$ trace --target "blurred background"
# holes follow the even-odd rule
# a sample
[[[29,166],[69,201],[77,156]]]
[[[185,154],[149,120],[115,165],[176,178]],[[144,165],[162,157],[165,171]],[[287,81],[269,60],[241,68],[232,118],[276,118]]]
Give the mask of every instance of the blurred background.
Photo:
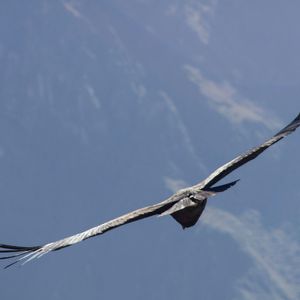
[[[299,1],[193,0],[152,0],[110,1],[50,0],[14,1],[1,1],[0,19],[0,243],[31,245],[47,243],[84,230],[134,209],[162,201],[179,188],[198,183],[217,167],[249,148],[258,145],[293,119],[300,110],[300,5]],[[210,200],[204,213],[197,225],[184,231],[171,217],[152,218],[125,226],[67,249],[46,256],[24,266],[0,271],[1,298],[6,300],[17,299],[191,299],[294,300],[300,298],[300,223],[299,148],[300,132],[296,132],[229,176],[224,182],[242,178],[235,187]]]

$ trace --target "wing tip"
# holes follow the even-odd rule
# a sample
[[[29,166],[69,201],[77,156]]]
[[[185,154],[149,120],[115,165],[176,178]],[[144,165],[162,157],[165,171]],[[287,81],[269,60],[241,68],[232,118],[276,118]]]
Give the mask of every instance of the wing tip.
[[[0,244],[0,255],[6,253],[11,253],[9,254],[15,253],[12,255],[2,256],[1,255],[0,260],[7,260],[12,259],[14,260],[10,263],[4,266],[4,269],[8,269],[10,267],[22,261],[22,260],[26,258],[28,259],[23,262],[27,262],[31,257],[33,255],[40,249],[41,249],[41,246],[20,246],[5,244]]]
[[[285,127],[276,134],[277,135],[284,134],[288,134],[296,130],[300,125],[300,112],[299,112],[295,119],[292,121]]]
[[[299,121],[299,123],[298,127],[300,124],[300,112],[299,112],[295,119],[291,122],[291,124],[298,123]]]

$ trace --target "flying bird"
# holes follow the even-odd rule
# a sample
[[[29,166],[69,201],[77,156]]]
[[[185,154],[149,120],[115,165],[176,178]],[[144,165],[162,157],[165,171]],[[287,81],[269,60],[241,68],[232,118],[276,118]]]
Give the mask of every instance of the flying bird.
[[[259,155],[269,147],[294,131],[300,126],[300,112],[297,117],[289,124],[272,137],[257,147],[255,147],[240,155],[218,168],[205,179],[199,183],[193,186],[179,190],[174,194],[165,200],[157,204],[138,209],[102,224],[72,236],[53,242],[38,246],[31,246],[29,247],[4,244],[0,244],[0,255],[4,255],[0,259],[14,259],[11,263],[5,266],[5,269],[17,263],[25,263],[35,258],[38,258],[50,252],[59,250],[75,244],[87,239],[104,233],[120,226],[146,218],[155,215],[161,216],[170,215],[184,228],[190,227],[196,224],[202,213],[206,205],[208,198],[226,190],[236,184],[238,180],[218,186],[214,186],[216,183],[233,171]]]

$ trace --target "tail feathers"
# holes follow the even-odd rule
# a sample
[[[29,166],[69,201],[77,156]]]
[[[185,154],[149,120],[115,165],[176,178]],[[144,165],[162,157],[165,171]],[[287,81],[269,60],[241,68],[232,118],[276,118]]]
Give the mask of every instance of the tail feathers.
[[[22,265],[23,264],[27,262],[36,257],[39,257],[42,253],[41,254],[39,250],[43,247],[39,246],[35,246],[29,247],[19,246],[4,244],[0,244],[0,260],[13,259],[13,262],[12,262],[4,267],[6,269],[14,265],[23,261]],[[1,256],[5,253],[9,253],[9,255],[5,256]]]

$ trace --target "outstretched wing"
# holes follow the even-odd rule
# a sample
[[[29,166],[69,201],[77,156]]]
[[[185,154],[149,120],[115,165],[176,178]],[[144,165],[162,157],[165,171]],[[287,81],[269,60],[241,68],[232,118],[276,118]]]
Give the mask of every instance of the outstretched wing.
[[[131,212],[92,228],[82,232],[45,245],[28,247],[4,244],[0,244],[0,255],[3,254],[6,256],[0,256],[0,260],[7,259],[14,259],[12,263],[8,264],[5,268],[7,268],[19,262],[25,263],[35,258],[38,258],[52,251],[56,251],[75,244],[92,237],[96,236],[123,225],[149,217],[155,215],[160,215],[189,194],[189,189],[184,189],[179,191],[160,203],[145,207]],[[211,191],[200,191],[198,196],[206,197],[214,194],[217,192]],[[235,183],[230,183],[226,189],[234,184]],[[186,206],[182,206],[183,209]]]
[[[72,245],[80,242],[86,239],[96,236],[123,225],[129,223],[158,214],[162,214],[176,203],[188,195],[191,191],[194,193],[209,192],[217,192],[222,191],[236,183],[234,182],[219,187],[211,188],[214,184],[237,168],[256,157],[269,147],[281,139],[295,130],[300,126],[300,113],[294,121],[293,121],[274,136],[261,145],[248,151],[244,154],[239,156],[216,170],[206,179],[193,187],[179,191],[165,201],[154,205],[139,209],[85,231],[69,237],[50,243],[40,246],[27,247],[10,245],[4,244],[0,244],[0,253],[8,253],[8,255],[0,258],[1,259],[15,259],[13,262],[6,266],[6,268],[22,261],[25,263],[35,258],[37,258],[51,251],[55,251]]]
[[[0,244],[0,254],[7,254],[9,255],[0,258],[1,259],[13,259],[15,260],[4,268],[7,268],[17,263],[22,261],[25,263],[35,258],[41,257],[42,255],[46,254],[51,251],[55,251],[72,245],[80,242],[84,240],[104,233],[112,229],[116,228],[125,224],[129,223],[161,213],[167,209],[169,209],[175,203],[172,201],[164,201],[160,203],[150,206],[136,210],[107,222],[92,228],[85,231],[63,239],[50,243],[41,246],[37,246],[27,247],[10,245],[4,244]]]
[[[233,171],[259,155],[269,147],[277,142],[297,129],[300,125],[300,112],[297,117],[289,124],[271,138],[259,146],[251,149],[245,153],[237,157],[215,170],[211,175],[201,182],[192,188],[199,189],[203,189],[208,188],[212,186]]]

